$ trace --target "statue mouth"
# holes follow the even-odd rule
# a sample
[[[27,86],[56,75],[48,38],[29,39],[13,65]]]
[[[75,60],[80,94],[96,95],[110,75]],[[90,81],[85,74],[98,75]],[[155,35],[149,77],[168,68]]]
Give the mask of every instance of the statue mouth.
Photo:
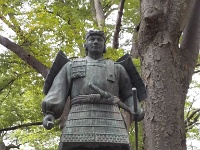
[[[99,49],[101,47],[97,46],[92,46],[93,49]]]

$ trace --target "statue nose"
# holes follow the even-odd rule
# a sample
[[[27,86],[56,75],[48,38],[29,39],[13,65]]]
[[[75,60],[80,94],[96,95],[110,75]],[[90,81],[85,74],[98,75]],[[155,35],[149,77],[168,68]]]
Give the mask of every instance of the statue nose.
[[[94,41],[94,44],[98,44],[98,40],[96,38]]]

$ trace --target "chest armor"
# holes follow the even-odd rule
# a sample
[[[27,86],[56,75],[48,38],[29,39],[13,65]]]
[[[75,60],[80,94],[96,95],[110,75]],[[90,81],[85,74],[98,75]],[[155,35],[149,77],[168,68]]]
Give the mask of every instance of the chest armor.
[[[114,62],[109,60],[105,60],[98,62],[87,62],[87,60],[85,59],[79,59],[81,60],[74,61],[71,66],[72,89],[71,94],[71,98],[73,98],[79,95],[95,94],[99,94],[94,91],[95,90],[90,89],[87,85],[89,82],[95,85],[101,89],[109,92],[116,96],[118,96],[118,89],[116,85],[117,84],[116,79],[115,69]]]

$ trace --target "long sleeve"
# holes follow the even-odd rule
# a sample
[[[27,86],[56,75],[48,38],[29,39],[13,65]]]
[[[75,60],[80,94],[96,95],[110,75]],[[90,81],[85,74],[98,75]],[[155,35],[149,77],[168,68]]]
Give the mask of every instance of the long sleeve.
[[[131,92],[132,88],[132,85],[129,77],[126,71],[123,66],[122,67],[119,63],[118,65],[119,75],[119,82],[118,80],[119,84],[118,82],[119,86],[119,95],[121,99],[123,102],[127,99],[132,96],[132,90]]]
[[[61,116],[66,102],[67,98],[70,94],[71,83],[70,68],[71,64],[70,62],[66,64],[65,64],[55,78],[51,87],[48,93],[44,99],[43,98],[42,105],[42,110],[45,115],[47,114],[51,114],[57,119]]]

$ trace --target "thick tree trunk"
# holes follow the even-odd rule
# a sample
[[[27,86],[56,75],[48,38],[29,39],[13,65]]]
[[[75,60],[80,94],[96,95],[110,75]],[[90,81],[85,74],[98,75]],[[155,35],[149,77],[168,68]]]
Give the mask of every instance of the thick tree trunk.
[[[189,88],[189,75],[186,70],[188,70],[187,63],[181,50],[179,49],[178,44],[180,36],[187,22],[194,1],[185,0],[167,1],[159,1],[155,0],[147,1],[141,0],[141,10],[142,16],[139,33],[138,45],[142,66],[142,72],[144,80],[147,86],[148,95],[148,99],[144,104],[144,110],[147,112],[144,120],[144,150],[186,150],[186,141],[184,121],[184,107],[188,86]],[[190,68],[191,70],[195,68]]]
[[[158,150],[162,149],[177,150],[182,150],[186,149],[185,140],[184,111],[184,105],[187,91],[185,87],[189,85],[186,78],[177,64],[181,62],[175,59],[174,55],[179,55],[170,52],[171,50],[178,51],[177,47],[173,45],[169,44],[163,45],[159,48],[152,44],[150,46],[152,50],[145,54],[144,57],[142,69],[144,73],[143,75],[147,84],[148,91],[149,95],[148,100],[144,105],[144,108],[147,113],[144,122],[145,146],[145,150]],[[154,39],[159,40],[160,36]]]

